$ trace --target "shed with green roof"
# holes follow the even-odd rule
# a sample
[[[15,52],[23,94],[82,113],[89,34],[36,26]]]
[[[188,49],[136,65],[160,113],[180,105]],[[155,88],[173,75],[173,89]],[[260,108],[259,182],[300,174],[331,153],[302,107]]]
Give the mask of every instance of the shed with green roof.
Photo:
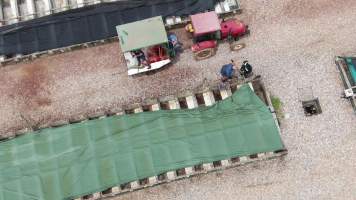
[[[125,52],[141,49],[142,48],[156,45],[166,43],[168,42],[167,34],[161,15],[156,17],[150,18],[126,24],[120,25],[116,27],[122,51]]]

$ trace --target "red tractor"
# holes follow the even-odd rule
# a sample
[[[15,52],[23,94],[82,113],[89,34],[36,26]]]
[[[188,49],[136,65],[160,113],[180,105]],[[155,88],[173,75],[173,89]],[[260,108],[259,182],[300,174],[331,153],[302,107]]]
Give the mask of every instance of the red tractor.
[[[190,15],[191,23],[185,29],[193,34],[193,40],[194,44],[191,48],[194,54],[195,59],[200,60],[208,58],[215,55],[219,39],[220,40],[228,40],[230,44],[230,49],[234,51],[241,50],[244,46],[244,44],[239,44],[235,42],[242,36],[249,34],[248,26],[241,22],[234,19],[222,20],[220,23],[217,13],[213,12],[200,13],[195,15]]]

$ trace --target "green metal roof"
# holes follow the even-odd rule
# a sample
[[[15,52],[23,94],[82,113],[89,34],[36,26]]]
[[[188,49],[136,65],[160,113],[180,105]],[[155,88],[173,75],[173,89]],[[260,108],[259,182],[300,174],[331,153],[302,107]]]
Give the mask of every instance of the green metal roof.
[[[276,151],[284,148],[276,125],[271,113],[261,100],[252,92],[248,85],[244,85],[230,97],[211,106],[188,110],[164,110],[128,115],[110,117],[78,123],[56,128],[49,128],[28,134],[0,143],[0,200],[49,199],[53,200],[73,198],[104,190],[110,187],[152,176],[165,172],[199,164],[206,163],[238,156],[244,156],[264,152]]]
[[[121,48],[123,52],[140,49],[144,47],[147,47],[168,42],[167,35],[163,22],[161,15],[156,17],[150,18],[143,20],[117,26],[116,28],[118,33],[118,35],[120,42]]]

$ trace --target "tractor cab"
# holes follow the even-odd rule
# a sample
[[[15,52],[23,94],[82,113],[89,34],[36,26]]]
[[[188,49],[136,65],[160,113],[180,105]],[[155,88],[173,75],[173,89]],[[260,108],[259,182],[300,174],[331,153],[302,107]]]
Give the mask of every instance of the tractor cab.
[[[191,48],[194,54],[198,52],[198,56],[203,58],[210,57],[214,55],[217,47],[217,42],[221,37],[221,30],[219,18],[215,12],[207,12],[205,13],[201,13],[190,16],[191,20],[193,40],[194,44]]]
[[[188,32],[191,32],[193,36],[193,41],[194,43],[191,49],[193,52],[196,59],[199,60],[211,57],[211,56],[215,55],[218,42],[220,40],[228,39],[230,43],[231,50],[239,50],[245,46],[241,44],[236,45],[233,41],[237,41],[239,37],[249,33],[248,28],[244,23],[231,19],[220,21],[217,14],[213,10],[212,12],[208,12],[196,14],[190,16],[191,22],[186,28]]]
[[[141,73],[153,70],[158,69],[170,63],[172,58],[176,55],[169,40],[163,23],[162,16],[151,18],[126,24],[120,25],[116,27],[117,30],[121,48],[123,52],[127,67],[128,67],[128,75],[132,75]]]

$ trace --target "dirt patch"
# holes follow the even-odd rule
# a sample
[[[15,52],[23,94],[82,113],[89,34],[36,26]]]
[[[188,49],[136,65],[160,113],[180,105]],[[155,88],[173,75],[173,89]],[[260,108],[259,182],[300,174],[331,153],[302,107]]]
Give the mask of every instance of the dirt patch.
[[[23,68],[19,69],[19,78],[14,85],[12,90],[14,93],[10,97],[16,98],[21,101],[22,101],[26,108],[34,107],[49,106],[51,102],[47,95],[50,92],[46,91],[46,86],[48,83],[47,68],[36,63],[32,63]]]
[[[333,1],[325,0],[294,0],[290,1],[287,1],[283,9],[282,15],[283,15],[290,18],[297,18],[310,19],[319,17],[322,14],[326,14],[331,11],[338,9],[338,7],[345,5],[349,0],[345,1],[337,0]]]

